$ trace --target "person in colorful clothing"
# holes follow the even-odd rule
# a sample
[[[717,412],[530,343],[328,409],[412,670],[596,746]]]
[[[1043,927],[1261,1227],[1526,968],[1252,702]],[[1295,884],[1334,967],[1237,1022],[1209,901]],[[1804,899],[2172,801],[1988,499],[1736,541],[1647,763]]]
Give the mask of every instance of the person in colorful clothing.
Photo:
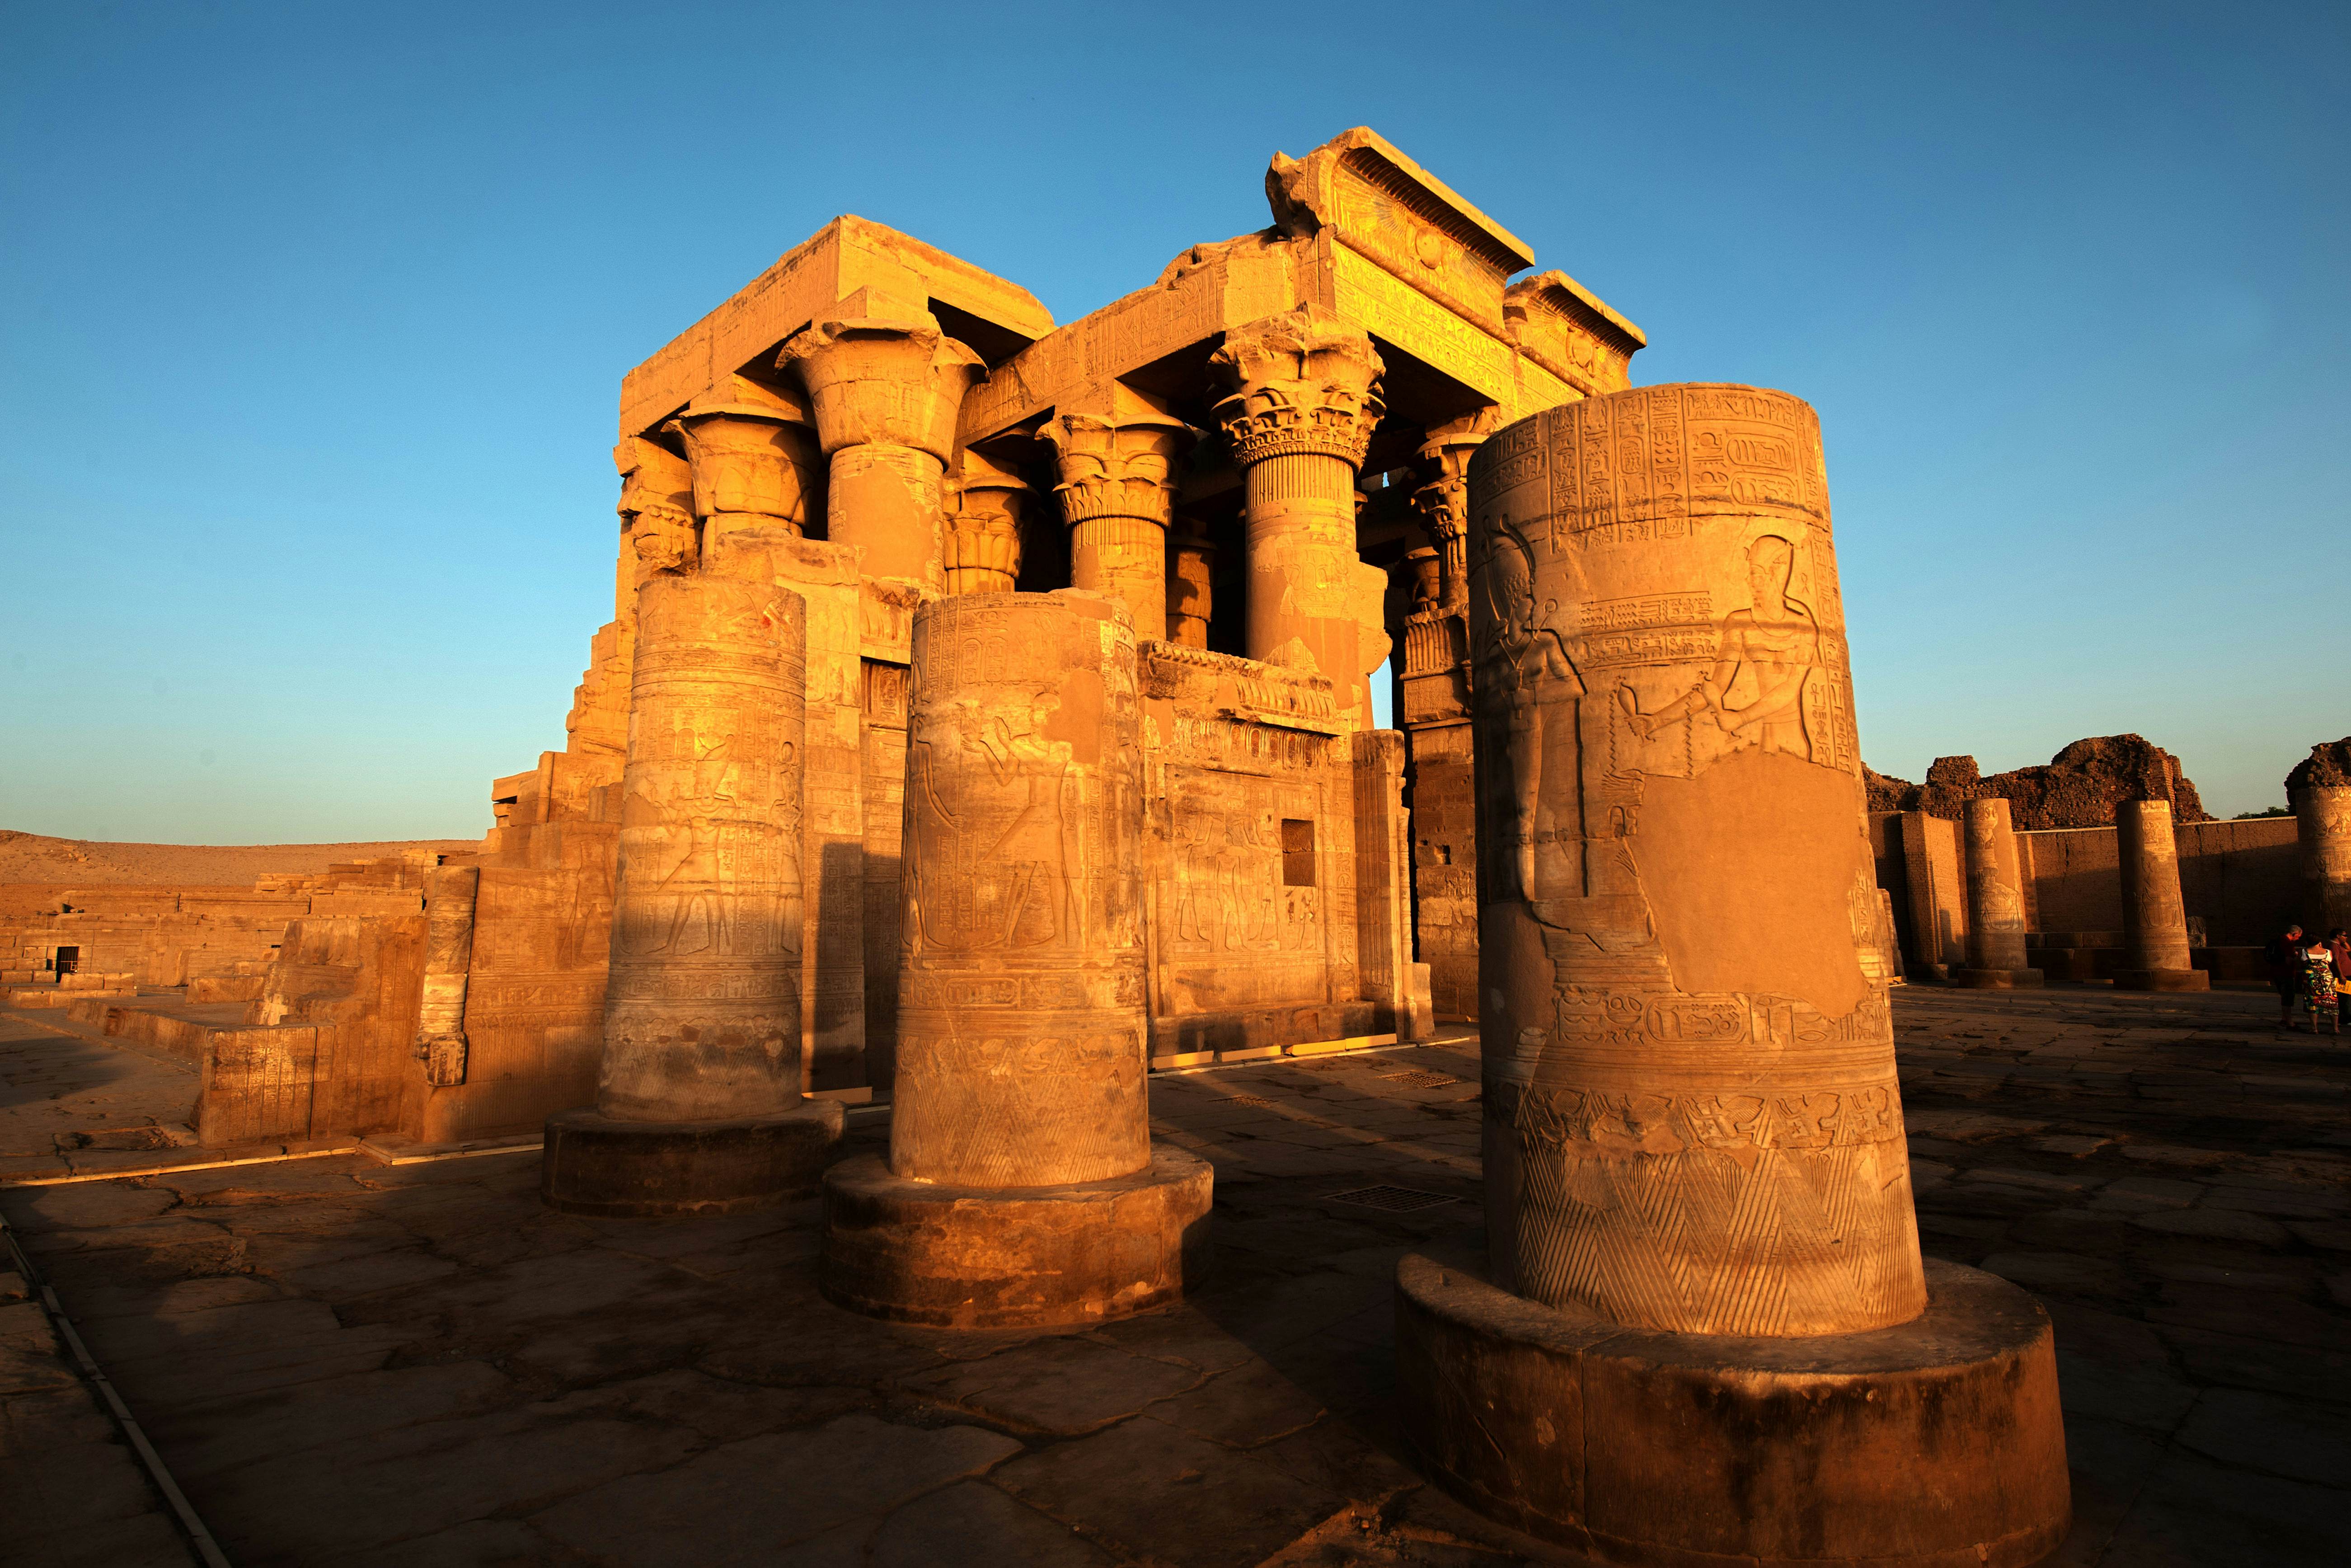
[[[2311,941],[2301,955],[2304,1000],[2309,1009],[2311,1031],[2314,1034],[2323,1017],[2331,1033],[2340,1033],[2340,1018],[2337,998],[2337,976],[2332,949],[2325,941]]]
[[[2338,1013],[2338,1024],[2351,1024],[2351,932],[2339,926],[2329,933],[2327,944],[2333,959]]]

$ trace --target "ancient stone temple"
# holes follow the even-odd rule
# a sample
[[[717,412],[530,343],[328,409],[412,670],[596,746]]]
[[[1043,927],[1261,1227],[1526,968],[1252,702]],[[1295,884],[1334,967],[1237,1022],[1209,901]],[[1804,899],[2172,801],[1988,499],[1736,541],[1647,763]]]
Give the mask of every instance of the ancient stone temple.
[[[1521,1529],[1618,1563],[2032,1563],[2057,1545],[2069,1521],[2066,1470],[2049,1320],[2004,1280],[1921,1258],[1912,1201],[1845,642],[1817,420],[1801,401],[1749,386],[1677,385],[1629,390],[1562,406],[1497,431],[1469,465],[1469,604],[1479,820],[1486,1257],[1407,1258],[1399,1270],[1399,1381],[1404,1421],[1433,1476],[1472,1504]]]
[[[936,599],[1077,587],[1121,602],[1136,636],[1141,819],[1137,924],[1147,1061],[1160,1068],[1395,1037],[1477,1012],[1465,494],[1469,456],[1501,423],[1624,386],[1642,335],[1564,273],[1533,273],[1525,246],[1375,133],[1361,129],[1268,171],[1269,227],[1185,251],[1143,288],[1062,328],[1025,290],[900,233],[851,216],[835,220],[626,376],[621,396],[615,606],[574,697],[566,747],[494,787],[498,825],[472,861],[466,915],[446,909],[438,942],[432,1073],[407,1130],[430,1143],[500,1134],[595,1100],[612,1007],[616,870],[624,857],[632,685],[646,640],[639,593],[656,578],[705,575],[789,591],[804,606],[799,974],[802,1091],[853,1103],[895,1083],[912,615]],[[1388,667],[1402,735],[1373,729],[1370,681]]]

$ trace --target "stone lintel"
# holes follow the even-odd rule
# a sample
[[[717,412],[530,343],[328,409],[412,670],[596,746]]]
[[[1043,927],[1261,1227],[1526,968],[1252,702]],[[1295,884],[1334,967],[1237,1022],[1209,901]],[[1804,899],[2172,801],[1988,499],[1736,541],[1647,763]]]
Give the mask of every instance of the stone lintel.
[[[1140,686],[1144,698],[1182,702],[1227,719],[1329,736],[1343,734],[1347,728],[1338,712],[1335,688],[1329,675],[1291,670],[1278,664],[1166,642],[1147,642],[1141,644]]]
[[[918,302],[935,302],[993,328],[998,340],[1035,341],[1054,329],[1050,313],[1029,291],[892,228],[845,214],[830,223],[625,376],[622,386],[619,434],[622,439],[647,432],[745,369],[766,372],[780,342],[862,287]]]

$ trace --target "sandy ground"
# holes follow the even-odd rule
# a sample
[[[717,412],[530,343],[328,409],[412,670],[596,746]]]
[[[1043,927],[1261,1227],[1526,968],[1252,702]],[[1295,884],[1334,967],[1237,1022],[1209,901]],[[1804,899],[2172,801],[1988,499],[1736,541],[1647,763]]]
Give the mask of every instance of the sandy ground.
[[[76,841],[0,829],[0,884],[45,884],[250,887],[258,877],[268,874],[320,873],[332,863],[396,854],[412,850],[463,851],[477,848],[479,840],[396,841],[306,844],[211,846]]]

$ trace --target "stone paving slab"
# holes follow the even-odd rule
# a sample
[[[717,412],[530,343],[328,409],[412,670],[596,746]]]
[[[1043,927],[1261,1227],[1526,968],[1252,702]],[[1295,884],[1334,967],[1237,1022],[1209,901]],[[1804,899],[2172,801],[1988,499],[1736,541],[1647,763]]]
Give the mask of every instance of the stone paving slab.
[[[700,1222],[588,1220],[545,1210],[530,1155],[392,1167],[350,1155],[0,1192],[5,1209],[204,1516],[238,1564],[647,1563],[1438,1564],[1569,1562],[1484,1524],[1420,1482],[1393,1418],[1392,1268],[1406,1249],[1473,1239],[1480,1224],[1475,1049],[1419,1049],[1155,1078],[1154,1130],[1216,1163],[1217,1277],[1180,1309],[1083,1333],[954,1335],[885,1326],[832,1308],[814,1290],[818,1204]],[[2264,996],[2144,997],[2064,988],[2009,995],[1908,987],[1896,999],[1922,1233],[1928,1251],[1999,1271],[2040,1294],[2056,1319],[2078,1518],[2060,1564],[2334,1564],[2351,1558],[2351,1141],[2344,1138],[2351,1048],[2275,1032]],[[1378,1186],[1447,1199],[1400,1214],[1346,1198]],[[852,1129],[853,1147],[881,1148],[887,1127],[872,1118]]]

